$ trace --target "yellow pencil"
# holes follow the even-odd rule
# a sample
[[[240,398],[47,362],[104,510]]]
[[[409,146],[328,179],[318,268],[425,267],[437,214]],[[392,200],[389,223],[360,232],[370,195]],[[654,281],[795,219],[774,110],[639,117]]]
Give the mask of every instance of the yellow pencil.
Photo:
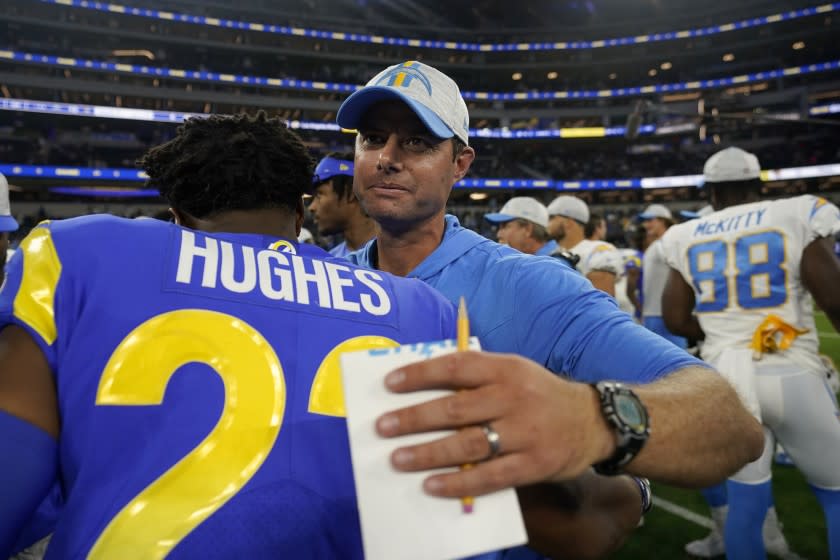
[[[468,350],[469,344],[470,331],[469,322],[465,300],[461,296],[459,304],[457,323],[457,351],[464,351]],[[474,496],[465,496],[461,498],[462,510],[465,513],[472,513],[474,504]],[[473,467],[473,463],[467,463],[461,466],[461,470],[467,470]]]

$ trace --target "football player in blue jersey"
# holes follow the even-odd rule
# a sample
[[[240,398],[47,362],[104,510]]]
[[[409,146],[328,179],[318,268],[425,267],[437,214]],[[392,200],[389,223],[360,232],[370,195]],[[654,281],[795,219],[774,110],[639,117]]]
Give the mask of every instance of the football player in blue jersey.
[[[607,475],[626,472],[688,486],[716,483],[759,454],[762,442],[760,426],[742,406],[732,388],[712,370],[677,347],[636,324],[607,296],[555,258],[522,255],[461,227],[455,217],[444,214],[451,187],[465,176],[476,154],[469,144],[469,113],[455,81],[424,63],[412,61],[386,68],[343,102],[336,119],[341,127],[357,130],[354,189],[364,209],[381,227],[377,239],[349,257],[357,263],[426,281],[453,301],[466,296],[472,324],[485,349],[518,354],[534,361],[472,353],[403,369],[391,378],[393,390],[412,390],[444,384],[465,390],[446,398],[384,416],[379,425],[380,434],[391,435],[434,429],[444,424],[472,426],[434,443],[398,450],[391,459],[397,469],[414,470],[482,460],[490,449],[490,457],[471,470],[427,478],[427,492],[452,497],[464,491],[483,491],[544,480],[581,482],[573,496],[584,496],[613,482],[603,478],[576,479],[592,465]],[[540,534],[561,544],[563,539],[573,554],[601,555],[616,543],[594,530],[592,539],[576,527],[545,515]],[[565,377],[537,378],[543,367]],[[633,390],[615,381],[634,384]]]
[[[320,235],[341,235],[344,239],[329,251],[333,256],[342,257],[358,249],[375,236],[376,225],[362,210],[353,192],[353,152],[334,152],[322,159],[316,167],[313,179],[314,191],[308,208],[314,217]]]
[[[455,334],[455,307],[425,284],[350,265],[296,239],[303,219],[302,193],[312,185],[312,163],[302,142],[281,121],[258,115],[188,119],[172,141],[152,149],[142,160],[150,182],[170,204],[176,223],[98,215],[42,224],[26,238],[9,264],[7,281],[0,292],[0,558],[7,557],[20,531],[51,487],[59,483],[64,500],[46,558],[363,558],[336,355],[342,351],[450,338]]]

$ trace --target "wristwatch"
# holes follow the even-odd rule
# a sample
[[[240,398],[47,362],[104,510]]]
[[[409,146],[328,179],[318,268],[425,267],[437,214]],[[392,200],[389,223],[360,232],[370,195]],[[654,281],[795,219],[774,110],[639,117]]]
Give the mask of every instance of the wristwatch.
[[[595,472],[604,475],[614,475],[621,474],[622,468],[630,462],[643,447],[649,436],[649,418],[646,408],[634,392],[620,383],[604,381],[593,385],[599,395],[602,414],[609,424],[613,427],[616,434],[617,444],[615,452],[609,459],[593,465]]]

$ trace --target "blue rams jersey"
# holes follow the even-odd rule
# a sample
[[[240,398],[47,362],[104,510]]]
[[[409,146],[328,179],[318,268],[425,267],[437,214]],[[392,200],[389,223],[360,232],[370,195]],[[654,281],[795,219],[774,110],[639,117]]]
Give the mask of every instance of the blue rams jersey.
[[[0,292],[0,327],[14,323],[26,329],[41,348],[54,373],[62,424],[59,440],[60,478],[66,500],[46,557],[51,558],[362,558],[362,550],[338,362],[340,352],[454,337],[456,312],[451,304],[422,283],[355,267],[313,246],[261,235],[202,233],[155,220],[128,220],[107,216],[91,216],[43,225],[32,231],[9,266],[6,284]]]

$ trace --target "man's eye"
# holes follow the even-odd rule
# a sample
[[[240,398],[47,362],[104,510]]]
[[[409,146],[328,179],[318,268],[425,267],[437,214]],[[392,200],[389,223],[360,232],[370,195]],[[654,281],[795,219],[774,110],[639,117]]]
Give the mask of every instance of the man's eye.
[[[412,148],[420,149],[424,149],[429,147],[429,143],[424,139],[420,137],[410,137],[405,140],[405,145]]]
[[[373,133],[363,133],[362,136],[363,142],[369,144],[377,144],[382,143],[383,139],[381,135]]]

